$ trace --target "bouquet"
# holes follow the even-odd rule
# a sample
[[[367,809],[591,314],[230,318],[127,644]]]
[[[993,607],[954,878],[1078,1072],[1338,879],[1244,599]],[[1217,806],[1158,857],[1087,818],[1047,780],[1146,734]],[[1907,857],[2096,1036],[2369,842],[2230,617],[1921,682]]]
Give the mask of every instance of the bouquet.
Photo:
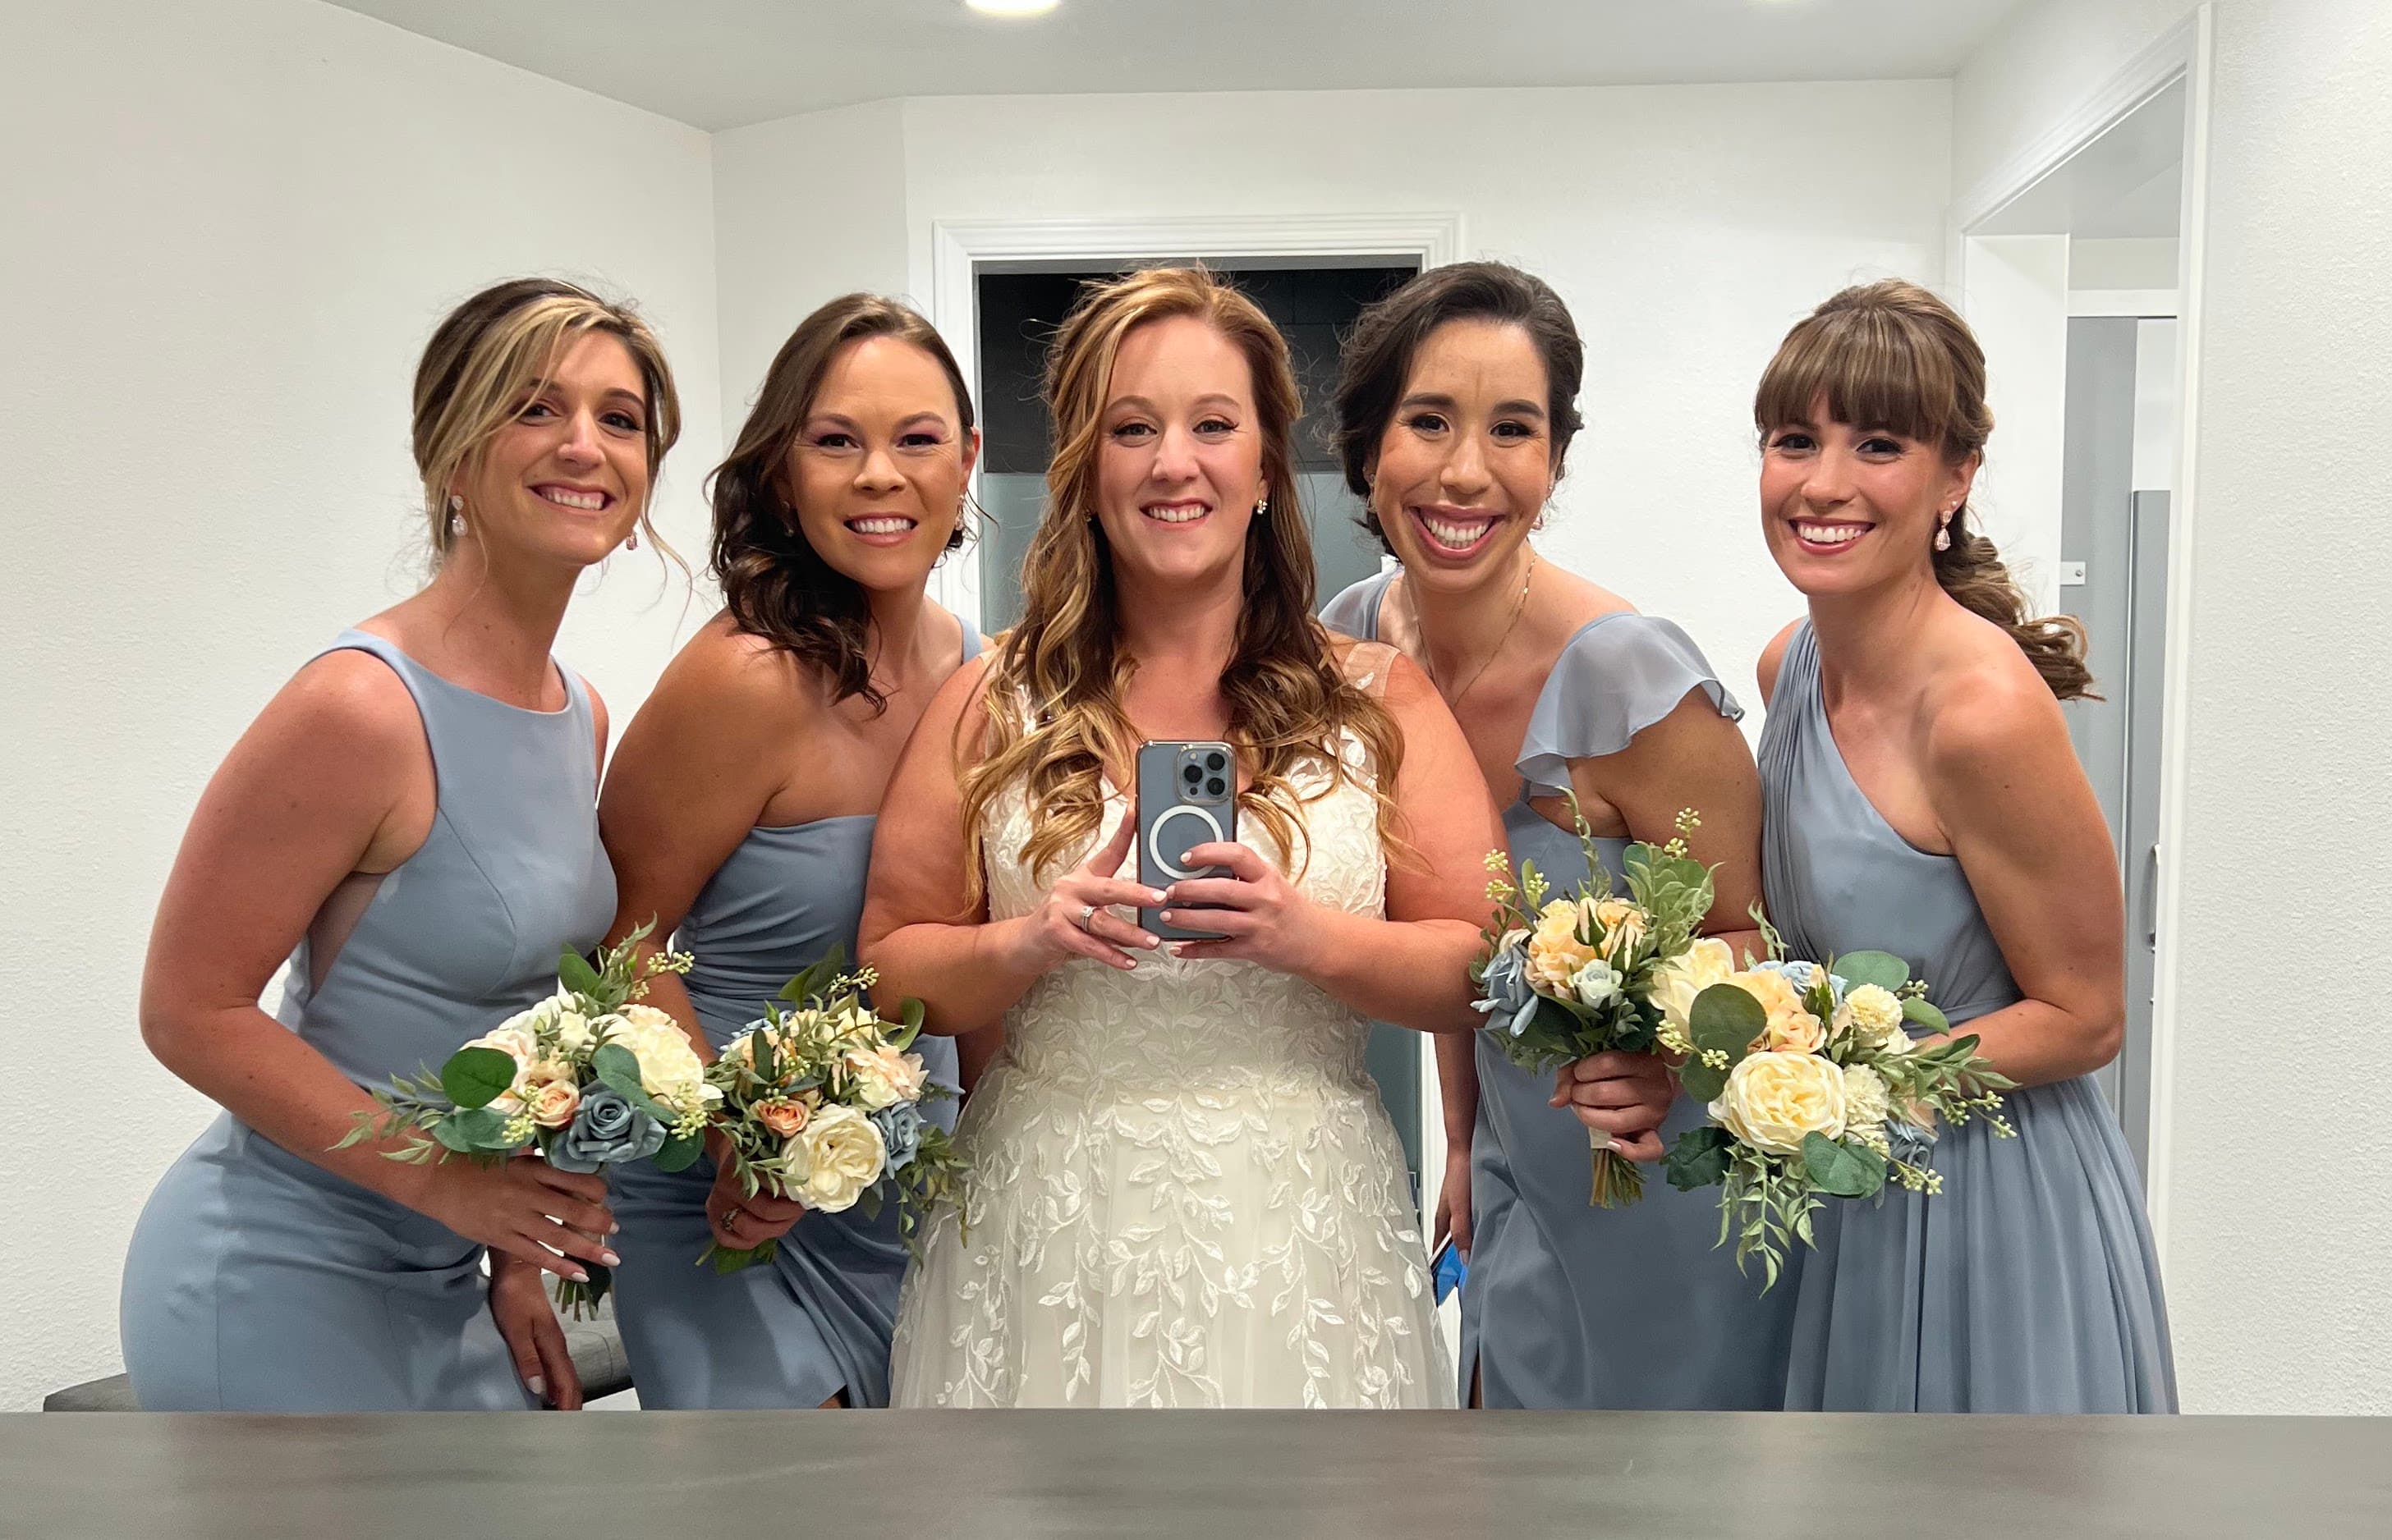
[[[1661,1044],[1663,1016],[1655,994],[1687,951],[1714,899],[1710,872],[1687,854],[1686,837],[1700,822],[1691,809],[1678,815],[1676,837],[1658,848],[1642,842],[1630,846],[1622,862],[1629,896],[1618,896],[1573,796],[1572,814],[1592,877],[1586,888],[1549,899],[1550,884],[1531,861],[1522,863],[1515,886],[1503,854],[1490,851],[1488,896],[1497,908],[1486,934],[1488,952],[1470,971],[1495,1042],[1511,1061],[1537,1073],[1605,1051],[1655,1052]],[[1590,1130],[1592,1206],[1623,1208],[1643,1197],[1643,1173],[1599,1131]]]
[[[1925,1162],[1940,1119],[1955,1123],[1983,1115],[1998,1136],[2011,1136],[1999,1094],[2014,1085],[1974,1053],[1980,1039],[1969,1034],[1926,1047],[1913,1045],[1905,1023],[1944,1033],[1950,1025],[1902,959],[1881,951],[1860,951],[1817,963],[1786,959],[1782,938],[1755,908],[1770,957],[1737,970],[1724,943],[1700,941],[1664,983],[1662,1046],[1687,1056],[1679,1075],[1685,1091],[1706,1103],[1713,1124],[1682,1134],[1667,1158],[1667,1175],[1681,1191],[1720,1184],[1721,1245],[1734,1233],[1740,1271],[1757,1255],[1764,1266],[1763,1292],[1775,1284],[1790,1242],[1814,1245],[1811,1223],[1824,1195],[1856,1198],[1880,1196],[1888,1181],[1930,1196],[1941,1190],[1941,1175]]]
[[[963,1165],[947,1132],[921,1116],[921,1101],[953,1094],[927,1081],[921,1057],[906,1051],[918,1035],[924,1013],[920,1001],[906,999],[897,1023],[881,1019],[864,999],[876,977],[870,969],[845,971],[844,949],[835,947],[826,957],[786,985],[779,994],[792,1008],[772,1008],[728,1044],[706,1076],[722,1101],[722,1129],[733,1145],[736,1172],[748,1197],[764,1190],[826,1213],[860,1206],[874,1218],[889,1194],[902,1201],[901,1232],[912,1250],[920,1216],[954,1195]],[[743,1250],[710,1244],[699,1259],[724,1275],[773,1257],[778,1243],[771,1240]]]
[[[687,1035],[669,1012],[638,1003],[655,973],[687,971],[688,954],[639,955],[638,945],[651,929],[644,925],[592,963],[571,951],[561,954],[558,992],[455,1051],[435,1077],[401,1078],[375,1095],[377,1109],[356,1113],[356,1124],[336,1149],[371,1139],[404,1141],[387,1158],[412,1163],[435,1163],[455,1155],[489,1165],[533,1154],[560,1170],[584,1174],[645,1158],[670,1172],[693,1163],[721,1092],[710,1083]],[[608,1269],[587,1263],[587,1281],[558,1279],[555,1299],[578,1318],[603,1300],[612,1282]]]

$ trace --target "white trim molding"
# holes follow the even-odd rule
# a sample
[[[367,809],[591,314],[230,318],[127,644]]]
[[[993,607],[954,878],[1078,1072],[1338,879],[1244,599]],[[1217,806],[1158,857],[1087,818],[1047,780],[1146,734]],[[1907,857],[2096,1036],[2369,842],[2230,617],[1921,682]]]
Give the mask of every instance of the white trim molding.
[[[2068,314],[2072,317],[2176,317],[2178,314],[2180,303],[2178,292],[2173,289],[2072,290],[2068,296]]]

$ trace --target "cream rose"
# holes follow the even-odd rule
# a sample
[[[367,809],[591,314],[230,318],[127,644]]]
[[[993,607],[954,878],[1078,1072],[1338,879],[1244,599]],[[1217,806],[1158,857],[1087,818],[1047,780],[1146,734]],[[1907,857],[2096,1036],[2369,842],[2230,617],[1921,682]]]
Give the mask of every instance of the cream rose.
[[[1710,1105],[1710,1114],[1741,1140],[1764,1153],[1786,1156],[1800,1154],[1804,1136],[1814,1132],[1834,1140],[1845,1131],[1847,1106],[1844,1071],[1831,1060],[1815,1055],[1762,1051],[1748,1055],[1731,1070],[1722,1094]]]
[[[546,1061],[528,1069],[518,1081],[516,1089],[527,1112],[540,1127],[562,1130],[572,1122],[578,1110],[581,1095],[569,1068],[553,1061]]]
[[[1655,971],[1652,998],[1670,1024],[1682,1031],[1690,1030],[1690,1015],[1695,998],[1708,988],[1728,980],[1736,972],[1732,950],[1723,942],[1709,938],[1696,939],[1685,953]]]
[[[755,1104],[753,1110],[756,1119],[776,1136],[786,1140],[803,1132],[811,1118],[811,1108],[801,1101],[780,1098],[773,1098]]]
[[[1900,1000],[1892,992],[1875,984],[1863,984],[1851,990],[1836,1013],[1835,1026],[1840,1031],[1850,1030],[1864,1048],[1873,1051],[1903,1051],[1908,1042]]]
[[[1647,929],[1649,916],[1633,902],[1616,898],[1607,898],[1595,901],[1594,915],[1606,933],[1602,951],[1606,957],[1617,959],[1642,939]]]
[[[1590,1008],[1599,1006],[1618,993],[1623,980],[1621,973],[1608,963],[1599,959],[1587,964],[1569,979],[1570,990],[1580,1003]]]
[[[607,1025],[606,1041],[631,1050],[640,1064],[643,1087],[650,1095],[680,1110],[688,1110],[720,1094],[704,1083],[704,1068],[689,1040],[674,1017],[659,1008],[632,1003],[612,1019],[603,1017],[598,1025]]]
[[[1599,955],[1595,948],[1579,941],[1577,933],[1587,911],[1579,901],[1558,899],[1547,902],[1529,938],[1527,949],[1527,974],[1533,988],[1555,997],[1568,992],[1571,977]]]
[[[923,1063],[918,1055],[902,1053],[885,1043],[871,1048],[852,1050],[844,1055],[844,1063],[855,1081],[860,1099],[865,1110],[876,1111],[902,1102],[918,1101],[924,1083]]]
[[[878,1126],[853,1107],[834,1105],[821,1108],[790,1144],[793,1149],[802,1147],[807,1174],[789,1195],[811,1209],[838,1213],[854,1206],[864,1191],[879,1179],[886,1161],[886,1146]]]

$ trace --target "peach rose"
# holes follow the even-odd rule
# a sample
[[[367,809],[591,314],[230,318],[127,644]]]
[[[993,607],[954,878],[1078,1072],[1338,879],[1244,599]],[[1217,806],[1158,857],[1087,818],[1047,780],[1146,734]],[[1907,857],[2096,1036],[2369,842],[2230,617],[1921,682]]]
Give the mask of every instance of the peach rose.
[[[753,1114],[756,1119],[777,1137],[786,1139],[800,1132],[806,1127],[812,1113],[804,1102],[782,1098],[774,1098],[754,1104]]]
[[[1579,941],[1577,933],[1588,912],[1578,900],[1557,899],[1547,902],[1527,945],[1527,973],[1531,985],[1541,992],[1558,996],[1568,994],[1572,977],[1599,955],[1596,948]]]

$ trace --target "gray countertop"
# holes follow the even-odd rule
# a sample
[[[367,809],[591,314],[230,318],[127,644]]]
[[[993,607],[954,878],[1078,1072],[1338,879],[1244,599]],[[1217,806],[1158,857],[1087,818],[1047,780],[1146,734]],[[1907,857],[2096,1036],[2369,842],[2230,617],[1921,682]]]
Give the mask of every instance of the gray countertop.
[[[1771,1539],[1996,1534],[2045,1540],[2100,1535],[2392,1535],[2392,1419],[1873,1417],[1697,1414],[1055,1413],[785,1412],[270,1417],[62,1414],[0,1417],[0,1534],[470,1537],[699,1540],[714,1535],[1034,1535],[1492,1537],[1566,1533],[1618,1540],[1748,1534]]]

